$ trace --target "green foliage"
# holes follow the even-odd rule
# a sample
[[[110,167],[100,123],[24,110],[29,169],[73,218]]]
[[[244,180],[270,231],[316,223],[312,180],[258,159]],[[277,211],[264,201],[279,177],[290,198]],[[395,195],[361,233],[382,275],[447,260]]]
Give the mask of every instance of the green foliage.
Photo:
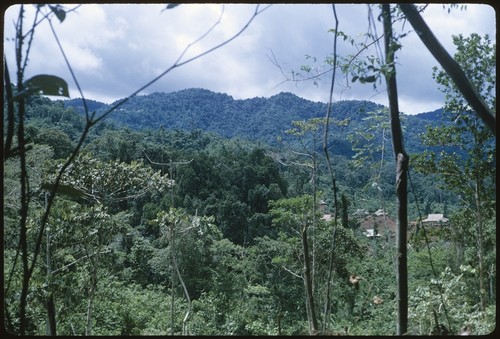
[[[30,140],[38,144],[43,144],[51,146],[54,151],[55,158],[61,159],[60,158],[64,159],[68,157],[71,153],[74,148],[74,143],[66,132],[62,131],[57,128],[45,128],[43,127],[39,129],[34,126],[28,126],[31,127],[28,131]]]
[[[390,152],[389,145],[382,151],[383,130],[387,122],[382,108],[370,102],[344,101],[336,103],[332,128],[333,165],[342,202],[342,214],[336,223],[321,221],[318,207],[313,207],[311,174],[309,167],[284,165],[285,149],[243,139],[261,135],[270,140],[281,134],[285,144],[300,138],[294,146],[316,154],[318,198],[330,190],[331,182],[319,147],[325,106],[308,102],[286,93],[267,99],[240,100],[203,90],[187,90],[167,95],[158,93],[133,99],[123,112],[131,128],[102,123],[95,128],[81,152],[63,176],[42,243],[42,265],[36,268],[29,291],[29,333],[45,334],[47,297],[54,295],[58,335],[122,335],[162,335],[186,333],[196,335],[303,335],[309,332],[304,296],[304,264],[301,231],[307,226],[316,311],[320,329],[324,323],[327,334],[394,335],[395,299],[394,247],[391,238],[377,240],[376,247],[356,229],[339,225],[357,223],[350,215],[359,208],[373,211],[380,208],[380,186],[387,211],[393,212],[393,162],[381,162],[381,152]],[[68,155],[84,125],[79,103],[55,101],[37,96],[28,98],[26,135],[33,147],[27,154],[31,208],[28,220],[28,246],[33,246],[48,190],[54,189],[54,179],[62,161]],[[477,251],[476,234],[469,208],[458,209],[457,198],[436,174],[411,173],[417,200],[426,213],[446,213],[453,227],[430,231],[432,258],[437,274],[462,262],[474,264]],[[4,191],[5,252],[6,302],[12,329],[18,325],[14,308],[23,279],[18,250],[19,158],[10,158],[5,162]],[[410,240],[411,251],[409,256],[410,292],[417,296],[416,306],[425,302],[420,291],[435,277],[430,267],[421,232]],[[494,201],[484,201],[490,212],[483,226],[488,302],[495,303],[496,291]],[[423,150],[415,135],[442,118],[439,112],[404,119],[413,150]],[[464,319],[466,311],[472,312],[471,326],[484,334],[493,322],[491,306],[479,314],[472,306],[456,319]],[[465,297],[455,292],[454,299],[476,305],[479,298],[476,275],[460,277],[470,286]],[[431,325],[427,307],[421,318],[415,318],[414,332],[424,335]],[[332,270],[329,314],[323,318],[331,257]],[[180,282],[180,276],[191,299],[191,312],[184,330],[182,321],[190,305]],[[205,130],[220,131],[241,137],[228,139]],[[419,215],[414,202],[410,216],[413,220]],[[172,114],[179,119],[159,127]],[[356,286],[350,282],[351,274],[361,278]],[[187,123],[204,128],[184,131]],[[106,105],[91,101],[93,109],[102,109]],[[49,254],[51,270],[47,271],[45,248]],[[450,130],[450,141],[462,142]],[[178,276],[171,257],[174,253],[179,271]],[[332,205],[332,198],[326,195],[328,210]],[[315,133],[318,148],[311,147]],[[273,122],[263,127],[262,118]],[[287,161],[305,160],[291,157]]]
[[[94,335],[103,336],[130,336],[163,335],[170,333],[170,294],[167,289],[157,286],[152,285],[144,287],[129,283],[124,283],[109,277],[102,280],[98,287],[99,288],[95,304],[94,317],[94,328],[96,329]],[[179,300],[174,304],[179,308]],[[68,331],[67,334],[74,334],[78,335],[80,333],[72,333]]]
[[[120,108],[119,114],[110,117],[107,121],[116,125],[129,127],[133,130],[142,130],[147,129],[156,130],[160,127],[177,133],[188,131],[194,134],[175,144],[179,148],[186,148],[197,140],[196,135],[200,130],[217,134],[226,138],[238,138],[260,142],[275,146],[279,144],[275,138],[279,136],[286,142],[293,143],[293,138],[284,132],[292,127],[292,121],[304,121],[310,119],[323,119],[327,107],[325,103],[308,101],[286,92],[267,98],[256,98],[241,100],[235,100],[227,95],[200,89],[188,89],[171,93],[156,93],[132,98]],[[364,120],[366,113],[381,110],[382,106],[369,101],[343,100],[335,103],[332,107],[332,119],[330,145],[332,153],[348,156],[352,155],[351,146],[347,139],[348,130],[363,130],[367,128]],[[408,150],[417,152],[423,149],[416,130],[409,129],[406,139]],[[406,117],[410,126],[430,124],[434,125],[436,121],[416,115]],[[82,104],[78,98],[64,103],[68,107],[82,113]],[[101,111],[108,105],[91,101],[91,107]],[[108,152],[105,148],[99,147],[100,152]],[[168,131],[164,142],[169,143]],[[109,142],[108,147],[116,148],[116,146]],[[129,133],[134,141],[134,133]]]
[[[58,173],[89,126],[81,99],[55,102],[40,95],[69,96],[66,81],[51,75],[37,75],[24,82],[25,88],[13,96],[20,108],[26,104],[24,137],[29,144],[25,153],[12,152],[4,162],[4,226],[5,326],[14,333],[20,328],[19,299],[26,298],[26,321],[20,334],[43,335],[47,330],[47,301],[54,301],[57,334],[121,336],[160,335],[303,335],[309,333],[313,312],[329,334],[394,335],[395,299],[394,248],[391,238],[370,241],[351,225],[350,213],[359,208],[394,210],[393,204],[380,202],[392,196],[393,166],[384,160],[387,119],[385,108],[367,101],[338,101],[333,106],[330,145],[343,210],[337,220],[324,222],[312,197],[332,190],[320,146],[326,105],[283,93],[267,98],[236,100],[227,95],[198,89],[131,97],[112,120],[92,127],[80,151],[57,183]],[[444,73],[434,73],[448,97],[446,110],[405,117],[405,136],[409,151],[424,154],[414,162],[423,171],[413,177],[416,187],[413,216],[418,216],[416,202],[423,203],[427,212],[449,209],[452,226],[427,232],[434,242],[428,255],[420,233],[411,239],[409,261],[413,332],[425,335],[434,330],[433,310],[445,325],[444,309],[448,309],[453,329],[466,325],[475,335],[491,332],[495,322],[496,279],[495,150],[492,139],[469,113]],[[491,106],[495,107],[494,51],[488,38],[455,37],[459,59]],[[342,60],[341,70],[354,81],[376,85],[391,67],[366,51]],[[299,168],[280,162],[285,153],[282,144],[303,148],[312,161]],[[478,210],[459,205],[450,191],[458,192],[469,202],[474,194],[466,177],[483,180]],[[333,57],[327,56],[320,67],[316,57],[305,56],[313,64],[300,67],[307,76],[333,65]],[[362,44],[341,32],[333,33],[362,52],[376,37],[369,33]],[[67,12],[61,5],[40,5],[36,7],[64,22]],[[478,289],[479,270],[474,264],[481,247],[485,255],[481,260],[487,283]],[[56,194],[45,230],[40,225],[52,191]],[[33,249],[40,255],[29,282],[25,283]],[[107,110],[109,105],[89,100],[86,106],[91,112]],[[481,229],[472,227],[477,210],[484,218]],[[428,126],[428,136],[421,142],[417,136]],[[490,307],[479,308],[479,301],[486,296]],[[443,117],[453,119],[442,127],[436,124]],[[7,130],[20,122],[12,115]],[[12,133],[6,139],[14,144],[18,141]],[[458,272],[459,262],[471,263]],[[451,176],[437,177],[443,169]],[[287,160],[299,163],[299,156]],[[327,193],[328,207],[333,203]],[[17,197],[24,195],[24,205]]]
[[[490,334],[495,328],[493,320],[496,314],[494,306],[492,306],[483,311],[477,301],[473,296],[476,295],[475,288],[468,283],[474,277],[477,272],[470,266],[460,266],[460,272],[456,274],[448,267],[443,271],[438,278],[432,278],[429,285],[417,287],[414,294],[410,294],[410,305],[409,310],[410,328],[416,333],[423,335],[430,335],[434,330],[436,325],[434,313],[435,313],[440,324],[446,326],[451,333],[457,333],[461,330],[468,329],[472,335],[481,335]]]
[[[454,146],[456,150],[443,149],[439,151],[431,150],[415,157],[414,163],[417,170],[425,174],[436,174],[442,178],[442,187],[455,193],[460,199],[460,209],[452,216],[453,226],[452,238],[461,249],[459,257],[463,264],[471,264],[473,268],[477,269],[480,289],[481,310],[485,311],[486,307],[492,300],[486,296],[485,286],[487,278],[487,269],[491,264],[490,259],[486,260],[486,254],[496,247],[495,235],[486,226],[496,222],[496,152],[495,135],[487,128],[479,117],[471,111],[469,105],[446,72],[435,67],[433,75],[446,97],[444,115],[451,123],[443,126],[429,127],[424,135],[424,143],[431,146]],[[496,89],[495,66],[496,58],[495,45],[487,35],[483,37],[473,33],[467,39],[461,35],[452,37],[457,49],[455,57],[470,81],[494,112],[496,103]]]
[[[84,193],[84,197],[90,202],[95,203],[101,203],[118,208],[121,203],[131,199],[135,199],[147,193],[160,194],[166,191],[174,183],[166,177],[139,162],[133,161],[129,164],[117,161],[102,162],[94,158],[89,154],[80,154],[74,161],[72,165],[64,174],[62,179],[62,183]],[[54,178],[49,176],[46,182],[52,182]]]
[[[57,96],[64,96],[69,97],[69,93],[68,86],[65,80],[59,77],[51,75],[37,75],[27,80],[25,84],[26,91],[31,94],[38,93],[42,95]],[[63,12],[57,11],[57,13],[65,13]],[[56,9],[56,7],[53,8]]]

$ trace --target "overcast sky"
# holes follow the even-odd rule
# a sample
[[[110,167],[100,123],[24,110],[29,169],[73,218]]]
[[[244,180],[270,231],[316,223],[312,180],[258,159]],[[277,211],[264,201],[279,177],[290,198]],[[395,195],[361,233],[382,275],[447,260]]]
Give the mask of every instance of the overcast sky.
[[[52,20],[54,28],[86,98],[109,103],[128,96],[174,64],[186,47],[192,44],[180,61],[187,60],[230,38],[244,27],[256,9],[256,4],[185,4],[165,11],[165,4],[86,4],[69,13],[64,21]],[[292,71],[299,72],[302,65],[312,65],[320,71],[326,69],[322,61],[333,52],[333,34],[328,31],[334,27],[334,17],[331,4],[273,4],[258,15],[241,35],[228,44],[201,58],[175,69],[141,93],[170,92],[188,88],[204,88],[217,92],[227,93],[236,99],[271,96],[284,91],[315,101],[328,102],[331,73],[327,73],[317,81],[286,82]],[[402,39],[403,49],[397,52],[397,77],[400,109],[403,113],[412,114],[435,110],[443,106],[443,96],[432,77],[432,67],[438,64],[406,22],[404,27],[397,28],[396,32],[410,32]],[[460,33],[467,37],[470,33],[488,34],[495,42],[496,32],[495,10],[488,5],[468,4],[466,11],[455,7],[448,13],[448,6],[433,3],[421,15],[445,48],[453,55],[452,35]],[[30,56],[26,78],[38,74],[54,74],[67,80],[72,98],[80,97],[48,24],[45,22],[38,26]],[[369,6],[362,4],[337,4],[336,9],[340,30],[361,42],[370,28]],[[354,99],[368,100],[387,105],[387,96],[384,83],[377,86],[376,92],[371,84],[350,83],[348,88],[342,72],[337,72],[333,101]],[[13,26],[19,10],[19,6],[12,6],[5,12],[4,49],[11,74],[15,74]],[[338,53],[345,58],[357,51],[349,42],[339,41]],[[372,6],[372,19],[378,25],[372,32],[381,35],[382,29],[377,21],[378,8]],[[32,17],[34,6],[27,6],[26,24]],[[204,38],[192,45],[220,19],[220,21]],[[306,55],[317,58],[316,62],[306,59]],[[259,10],[265,9],[266,5],[260,5]],[[64,5],[67,10],[74,5]],[[376,49],[369,52],[376,55]]]

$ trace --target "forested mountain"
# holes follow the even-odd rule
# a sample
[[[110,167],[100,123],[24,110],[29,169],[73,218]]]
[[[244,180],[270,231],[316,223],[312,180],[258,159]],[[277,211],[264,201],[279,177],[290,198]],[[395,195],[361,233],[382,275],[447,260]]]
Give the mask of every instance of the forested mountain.
[[[337,192],[332,193],[332,182],[321,146],[325,104],[310,102],[285,92],[272,97],[241,100],[204,90],[194,89],[167,94],[159,93],[132,99],[107,119],[91,127],[78,152],[63,173],[44,232],[37,240],[30,227],[27,236],[30,246],[41,254],[30,285],[26,333],[36,334],[56,333],[60,335],[303,335],[309,333],[310,309],[316,314],[326,335],[394,335],[396,292],[394,268],[395,236],[394,162],[387,111],[381,106],[365,101],[343,101],[335,104],[330,145]],[[441,177],[412,170],[409,200],[409,277],[411,334],[430,334],[436,327],[434,310],[448,327],[473,326],[475,333],[487,333],[494,325],[495,291],[494,254],[495,216],[485,214],[483,243],[488,274],[488,307],[479,312],[474,248],[478,243],[470,228],[469,214],[463,214],[457,194],[445,187]],[[26,171],[31,208],[25,219],[30,226],[39,224],[58,174],[88,127],[79,100],[62,101],[32,95],[25,103]],[[15,155],[5,160],[4,201],[6,284],[6,328],[14,333],[17,327],[16,308],[23,283],[19,252],[19,158]],[[428,126],[438,126],[443,112],[439,111],[404,117],[405,141],[410,151],[433,148],[423,147],[420,136]],[[419,230],[415,222],[432,214],[446,214],[451,223]],[[308,275],[316,304],[305,305],[305,279]],[[89,100],[86,106],[100,114],[111,106]],[[444,319],[443,308],[452,312],[449,322]],[[447,288],[441,292],[434,288],[436,282]],[[487,187],[495,187],[493,176]],[[442,306],[440,292],[447,302]]]
[[[109,121],[138,130],[146,128],[155,129],[161,127],[171,129],[190,130],[197,129],[213,132],[227,138],[237,137],[253,141],[261,141],[267,144],[277,146],[279,137],[286,141],[293,140],[285,132],[292,127],[292,121],[302,121],[315,118],[324,118],[328,105],[320,102],[313,102],[299,97],[291,93],[283,92],[268,98],[256,98],[237,100],[226,94],[218,93],[203,89],[187,89],[170,93],[156,93],[131,98],[110,117]],[[367,101],[347,100],[337,102],[333,105],[330,143],[332,154],[352,156],[352,148],[347,136],[355,130],[366,130],[371,128],[370,114],[385,109],[382,105]],[[434,125],[440,122],[442,117],[442,109],[432,112],[415,115],[404,115],[403,124],[413,128],[407,128],[405,136],[409,152],[418,152],[423,150],[419,135],[424,132],[427,125]],[[87,104],[90,110],[104,111],[116,103],[108,105],[90,100]],[[65,106],[70,106],[82,112],[83,107],[80,99],[65,101]],[[387,140],[390,140],[390,134],[386,134]]]
[[[2,339],[5,333],[18,336],[280,336],[486,335],[496,330],[496,129],[491,125],[496,111],[496,46],[487,35],[451,36],[457,50],[452,62],[439,60],[444,69],[433,68],[433,77],[444,96],[443,109],[416,115],[390,114],[388,108],[368,101],[334,101],[330,120],[325,119],[327,105],[283,92],[271,97],[240,100],[200,88],[138,96],[108,105],[92,100],[51,100],[69,95],[68,78],[34,72],[40,62],[57,63],[57,59],[39,60],[37,46],[52,47],[38,42],[36,31],[45,20],[68,20],[64,6],[38,4],[35,13],[20,5],[10,41],[15,42],[15,63],[11,70],[4,61],[2,243],[3,282]],[[306,78],[315,78],[328,69],[339,70],[353,82],[386,84],[392,106],[397,95],[394,57],[408,33],[393,29],[391,22],[407,19],[416,31],[426,31],[425,25],[416,24],[420,8],[408,4],[381,6],[382,36],[370,29],[364,37],[352,38],[335,29],[329,32],[352,46],[357,54],[305,58],[317,65],[300,67]],[[254,16],[235,36],[193,56],[184,55],[142,89],[145,89],[172,70],[211,53],[241,35],[258,13],[266,9],[256,7]],[[77,87],[76,66],[66,55],[53,30],[57,45]],[[126,67],[117,62],[114,68],[100,64],[104,80],[108,70]],[[124,32],[117,41],[124,46],[131,41]],[[137,77],[121,77],[131,82],[125,86],[136,86]],[[379,46],[379,37],[385,37],[385,56]],[[456,75],[465,75],[468,81],[457,80]],[[198,41],[211,33],[213,26]]]

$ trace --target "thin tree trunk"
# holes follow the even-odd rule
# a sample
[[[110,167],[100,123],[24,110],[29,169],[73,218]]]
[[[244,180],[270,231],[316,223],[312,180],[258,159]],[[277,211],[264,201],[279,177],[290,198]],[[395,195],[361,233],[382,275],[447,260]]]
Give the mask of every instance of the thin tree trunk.
[[[327,162],[329,172],[332,183],[332,190],[334,205],[334,223],[332,235],[332,245],[330,251],[329,265],[327,281],[327,288],[323,316],[323,327],[322,325],[323,334],[325,334],[328,328],[328,317],[330,310],[330,299],[331,283],[333,275],[334,265],[335,236],[337,227],[338,208],[337,195],[336,180],[328,149],[328,138],[330,117],[332,110],[333,92],[334,88],[337,64],[337,34],[335,34],[333,48],[333,69],[331,82],[329,103],[327,108],[323,142],[323,149]],[[332,9],[335,21],[335,32],[338,32],[338,27],[339,23],[336,11],[335,4],[332,4]]]
[[[171,299],[170,326],[171,327],[170,331],[170,335],[173,336],[174,336],[174,302],[175,298],[174,291],[174,276],[172,271],[171,282]],[[173,261],[172,263],[172,270],[173,268]]]
[[[50,228],[46,228],[46,255],[47,277],[47,281],[49,288],[49,294],[46,302],[47,314],[47,335],[52,336],[56,336],[56,327],[55,310],[55,306],[53,294],[51,284],[52,286],[52,274],[51,255],[50,244],[51,240],[50,233]],[[45,201],[47,205],[48,193],[45,193]]]
[[[182,334],[183,335],[187,335],[187,323],[189,319],[191,311],[192,305],[190,297],[186,286],[183,280],[179,270],[175,256],[174,257],[174,263],[178,278],[180,282],[184,292],[186,298],[188,303],[188,309],[183,319]]]
[[[27,223],[29,204],[29,181],[27,172],[26,157],[26,152],[24,134],[24,118],[25,108],[24,101],[20,101],[18,107],[19,114],[18,133],[18,143],[20,158],[20,192],[21,190],[20,203],[21,206],[19,211],[20,217],[20,234],[19,238],[21,251],[21,257],[23,270],[22,279],[22,285],[20,305],[20,335],[22,336],[26,334],[26,311],[28,290],[29,288],[30,276],[28,258],[27,231]],[[17,88],[22,89],[22,84]]]
[[[483,245],[483,225],[481,213],[481,204],[479,184],[478,180],[476,178],[475,189],[475,193],[477,221],[477,254],[478,258],[479,280],[480,305],[482,311],[484,311],[486,307],[486,299],[484,283],[484,274]]]
[[[50,293],[48,297],[46,302],[47,314],[48,322],[47,327],[47,331],[49,336],[56,336],[56,321],[55,314],[56,316],[55,309],[55,304],[54,300],[53,293]]]
[[[92,267],[91,278],[91,285],[89,289],[89,297],[87,309],[86,325],[85,334],[86,336],[90,336],[92,331],[92,316],[94,304],[95,292],[97,288],[97,275],[95,263],[87,248],[86,252]]]
[[[175,270],[178,279],[183,289],[183,291],[188,303],[188,308],[183,319],[182,326],[182,335],[187,335],[187,323],[189,319],[191,312],[192,304],[189,293],[182,277],[179,270],[175,254],[175,222],[172,222],[170,230],[171,252],[171,258],[173,267]],[[172,297],[173,295],[173,283],[172,285]],[[173,325],[172,326],[171,333],[173,333]],[[173,307],[172,312],[173,314]],[[172,324],[174,323],[171,321]]]
[[[22,270],[22,283],[20,299],[20,305],[19,316],[20,320],[19,327],[19,334],[22,336],[26,334],[26,316],[27,298],[30,279],[28,258],[27,235],[27,222],[29,202],[28,178],[26,164],[26,154],[24,133],[25,103],[22,98],[18,103],[18,128],[17,132],[18,142],[18,150],[20,157],[20,207],[19,214],[20,220],[19,237],[19,241],[21,252]],[[22,48],[24,41],[22,29],[23,25],[24,7],[21,5],[16,37],[17,38],[16,47],[17,87],[18,92],[22,92],[24,88],[23,82],[22,53]]]
[[[89,298],[87,308],[86,325],[85,332],[85,336],[90,336],[92,331],[92,316],[94,297],[94,286],[91,286],[89,290]]]
[[[391,121],[391,130],[396,162],[396,191],[398,215],[396,240],[397,280],[397,335],[402,335],[407,333],[408,325],[408,287],[407,256],[407,229],[408,225],[407,210],[407,179],[408,157],[404,149],[403,137],[399,115],[398,99],[396,77],[396,72],[394,64],[394,55],[395,49],[393,42],[391,17],[389,4],[382,4],[382,13],[384,25],[384,31],[386,58],[386,64],[389,65],[389,72],[385,74],[387,84]]]
[[[403,153],[398,153],[397,157],[396,172],[396,189],[398,210],[397,231],[396,237],[397,271],[397,300],[398,304],[397,329],[397,335],[403,335],[407,333],[408,325],[408,284],[407,261],[407,229],[408,225],[407,220],[407,173],[408,159]]]
[[[317,206],[317,172],[316,151],[315,153],[316,145],[316,136],[314,133],[313,142],[313,151],[312,155],[313,163],[313,173],[312,177],[313,183],[313,204],[312,209],[313,213],[312,226],[312,264],[311,283],[312,292],[313,296],[315,292],[315,286],[316,264],[316,229],[318,224],[316,218]]]
[[[336,229],[337,229],[336,221],[334,221],[334,228],[332,234],[332,244],[330,253],[329,264],[328,274],[327,281],[327,288],[323,316],[323,325],[322,329],[324,335],[328,328],[327,326],[328,322],[328,318],[330,311],[330,302],[331,282],[333,277],[334,271],[334,254]]]
[[[7,127],[4,147],[3,160],[4,163],[8,157],[10,157],[12,149],[12,142],[14,134],[14,122],[15,120],[14,115],[15,113],[14,108],[13,95],[11,85],[11,81],[9,72],[6,61],[4,58],[4,78],[5,90],[7,102]],[[1,140],[4,141],[4,139]]]
[[[308,313],[310,314],[309,324],[310,330],[310,334],[317,334],[318,330],[318,327],[314,302],[314,297],[313,293],[311,272],[309,252],[309,248],[307,234],[307,230],[308,228],[306,224],[302,230],[302,242],[303,246],[304,266],[304,281],[306,293],[306,305],[308,309]]]
[[[170,323],[171,331],[170,329],[171,335],[172,336],[173,336],[175,331],[174,330],[175,323],[174,322],[174,305],[174,300],[175,296],[174,291],[175,277],[174,279],[175,262],[175,258],[174,253],[175,249],[174,242],[174,226],[175,228],[174,222],[171,222],[169,231],[171,252],[171,306]]]

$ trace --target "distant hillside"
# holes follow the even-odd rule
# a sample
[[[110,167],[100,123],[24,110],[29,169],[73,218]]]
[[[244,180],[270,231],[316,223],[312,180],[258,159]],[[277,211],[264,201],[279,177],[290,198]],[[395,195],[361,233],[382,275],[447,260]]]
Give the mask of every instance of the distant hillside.
[[[154,93],[149,95],[133,97],[109,117],[111,121],[137,130],[147,128],[155,129],[162,126],[166,128],[186,130],[199,129],[216,133],[228,138],[236,137],[276,145],[278,135],[286,138],[285,131],[292,127],[291,122],[325,116],[327,104],[319,102],[313,102],[299,97],[291,93],[283,92],[268,98],[256,98],[237,100],[227,94],[217,93],[203,89],[187,89],[170,93]],[[349,127],[338,127],[332,123],[331,132],[331,148],[334,154],[352,155],[351,145],[347,138],[348,133],[352,133],[357,129],[366,130],[368,113],[382,109],[382,105],[367,101],[350,100],[337,102],[333,105],[332,122],[349,119]],[[440,121],[441,111],[437,111],[411,116],[404,116],[403,124],[413,127],[407,129],[405,137],[409,152],[421,151],[421,145],[418,139],[419,134],[425,131],[425,126]],[[102,111],[110,106],[94,101],[87,101],[90,110]],[[83,113],[81,99],[74,99],[66,102],[66,106],[71,106]]]
[[[441,120],[443,115],[443,109],[441,108],[434,111],[422,113],[415,115],[420,119],[427,120],[436,122]]]

